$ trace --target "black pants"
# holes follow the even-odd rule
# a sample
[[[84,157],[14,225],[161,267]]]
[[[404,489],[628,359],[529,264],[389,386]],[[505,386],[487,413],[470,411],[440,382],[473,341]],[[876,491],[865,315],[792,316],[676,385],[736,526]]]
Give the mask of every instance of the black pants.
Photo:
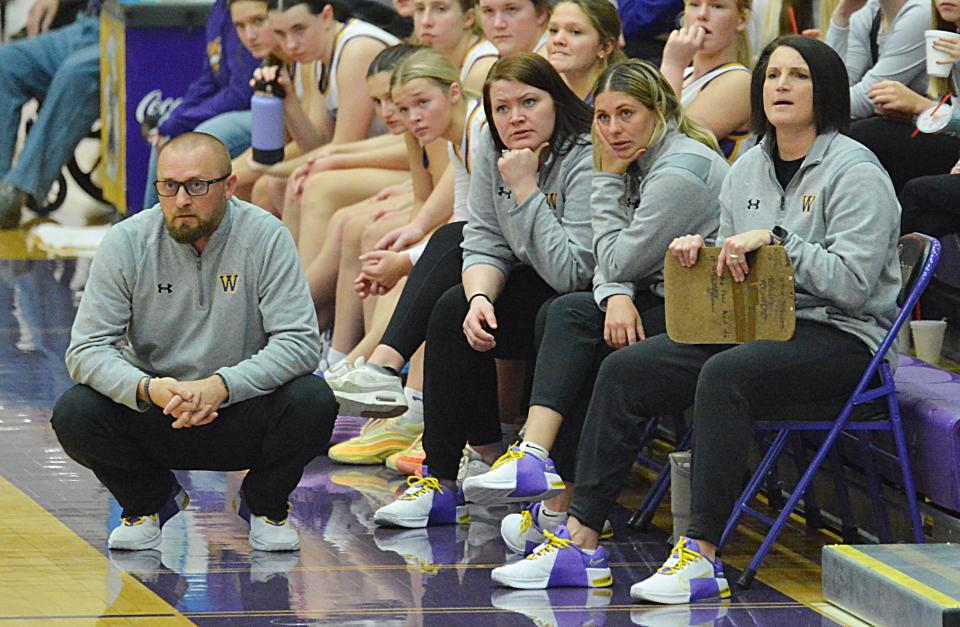
[[[461,246],[465,222],[455,222],[443,226],[435,231],[409,276],[381,342],[397,351],[408,361],[424,341],[430,316],[439,298],[451,287],[461,282],[462,256]]]
[[[286,518],[288,496],[299,482],[304,466],[327,448],[337,411],[337,404],[329,388],[320,378],[310,374],[294,379],[270,394],[247,400],[220,410],[217,418],[209,425],[180,429],[171,428],[172,419],[155,406],[143,414],[120,404],[84,385],[76,385],[61,396],[53,410],[52,425],[65,452],[78,463],[90,469],[115,497],[122,508],[125,517],[156,513],[178,485],[171,469],[224,471],[250,469],[243,481],[242,493],[252,513],[280,520]]]
[[[455,479],[463,448],[468,440],[471,444],[483,445],[501,441],[495,359],[532,359],[536,354],[534,338],[535,319],[542,304],[557,293],[529,266],[516,266],[494,304],[498,327],[494,334],[497,346],[488,352],[478,352],[469,346],[462,327],[468,308],[462,284],[458,284],[446,291],[435,306],[427,329],[424,377],[424,411],[425,423],[423,442],[430,474],[443,479]]]
[[[951,136],[939,134],[920,134],[911,139],[914,128],[911,124],[896,122],[879,117],[873,117],[854,122],[850,127],[849,136],[863,144],[875,154],[892,179],[895,190],[899,195],[908,181],[918,177],[947,173],[956,162],[960,145],[960,139]]]
[[[960,231],[960,175],[943,174],[916,178],[906,183],[900,196],[902,210],[901,221],[901,234],[920,232],[936,237]]]
[[[561,477],[575,484],[576,453],[587,409],[601,363],[613,350],[606,343],[603,337],[606,314],[596,304],[592,292],[577,292],[563,295],[545,304],[538,320],[538,326],[542,323],[542,330],[538,329],[539,344],[530,405],[544,406],[563,416],[563,421],[550,455]],[[640,313],[646,337],[652,337],[665,331],[663,299],[647,291],[637,293],[634,303]]]
[[[788,406],[838,399],[851,393],[871,358],[870,350],[854,336],[829,326],[799,320],[793,338],[786,342],[760,341],[734,346],[679,345],[664,334],[614,352],[602,363],[582,435],[577,464],[577,491],[569,512],[590,528],[600,531],[638,453],[636,443],[647,417],[682,412],[693,403],[694,411],[692,510],[688,536],[717,544],[741,489],[755,418],[776,419],[776,412]],[[829,419],[821,414],[810,419]]]

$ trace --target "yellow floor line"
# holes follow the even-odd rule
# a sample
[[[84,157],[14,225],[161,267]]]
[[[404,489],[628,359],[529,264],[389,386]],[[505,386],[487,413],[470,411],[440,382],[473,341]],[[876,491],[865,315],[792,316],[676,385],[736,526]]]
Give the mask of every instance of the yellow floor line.
[[[0,625],[51,619],[68,621],[72,624],[106,621],[113,624],[120,624],[140,618],[147,619],[153,625],[189,625],[193,623],[133,577],[116,569],[105,556],[98,552],[51,514],[2,477],[0,478],[0,543]]]

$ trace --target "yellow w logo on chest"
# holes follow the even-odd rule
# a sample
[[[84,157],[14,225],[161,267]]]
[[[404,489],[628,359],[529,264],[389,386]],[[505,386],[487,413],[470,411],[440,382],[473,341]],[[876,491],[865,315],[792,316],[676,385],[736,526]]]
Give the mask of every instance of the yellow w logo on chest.
[[[224,293],[235,293],[239,279],[239,274],[219,274],[218,277],[221,288]]]

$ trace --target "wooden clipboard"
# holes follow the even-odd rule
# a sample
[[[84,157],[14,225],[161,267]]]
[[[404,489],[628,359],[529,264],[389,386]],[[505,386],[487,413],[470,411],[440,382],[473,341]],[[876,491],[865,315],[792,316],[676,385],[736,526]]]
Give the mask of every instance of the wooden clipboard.
[[[715,271],[720,248],[706,247],[700,250],[698,261],[693,268],[683,268],[669,252],[665,256],[664,268],[666,324],[668,336],[677,343],[698,344],[739,344],[761,339],[786,341],[792,337],[795,326],[795,302],[794,271],[786,251],[780,246],[764,246],[746,256],[749,269],[745,282],[735,283],[728,269],[718,278]]]

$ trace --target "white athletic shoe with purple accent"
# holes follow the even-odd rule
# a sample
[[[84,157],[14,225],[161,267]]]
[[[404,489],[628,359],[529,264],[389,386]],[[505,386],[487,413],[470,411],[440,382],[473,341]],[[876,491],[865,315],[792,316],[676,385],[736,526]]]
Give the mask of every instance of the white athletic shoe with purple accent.
[[[112,530],[108,538],[108,548],[112,550],[122,550],[133,551],[155,549],[161,544],[162,540],[161,530],[165,523],[175,515],[189,506],[189,497],[185,491],[178,486],[176,493],[171,495],[158,512],[150,515],[122,517],[120,525]]]
[[[694,540],[682,536],[668,559],[655,574],[643,581],[634,584],[631,588],[631,596],[634,600],[668,604],[683,604],[710,598],[730,598],[730,589],[724,574],[722,562],[718,557],[715,563],[701,554],[699,544]]]
[[[547,500],[563,492],[565,485],[550,459],[543,461],[513,445],[507,452],[496,461],[488,472],[465,480],[462,485],[467,501],[483,504],[493,504],[507,502],[522,502]]]
[[[599,547],[591,554],[574,545],[565,526],[561,525],[554,534],[544,530],[545,541],[525,558],[494,569],[491,574],[493,580],[504,586],[521,589],[543,589],[553,587],[581,587],[590,588],[611,586],[613,581],[609,567],[607,552],[603,547]]]
[[[431,525],[464,523],[469,519],[461,490],[445,487],[434,477],[427,475],[423,477],[410,476],[407,481],[408,487],[396,501],[380,508],[374,513],[374,521],[380,525],[413,528],[421,528]]]
[[[512,552],[522,555],[527,556],[546,539],[538,520],[542,503],[538,502],[529,505],[518,513],[513,513],[504,517],[501,522],[501,536],[505,543]],[[613,538],[614,533],[610,520],[606,520],[600,536],[601,541]],[[562,520],[566,521],[566,515]]]
[[[541,503],[537,502],[526,507],[519,513],[509,514],[502,519],[500,528],[502,538],[507,546],[512,552],[522,555],[527,556],[546,539],[538,522]]]

